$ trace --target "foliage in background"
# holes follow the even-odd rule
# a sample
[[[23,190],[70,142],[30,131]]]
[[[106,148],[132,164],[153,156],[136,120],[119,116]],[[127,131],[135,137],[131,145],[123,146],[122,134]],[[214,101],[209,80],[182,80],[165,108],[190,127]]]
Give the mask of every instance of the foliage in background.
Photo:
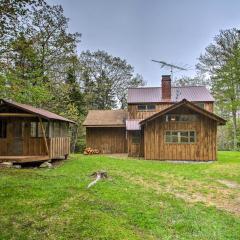
[[[59,5],[50,6],[45,1],[41,0],[8,1],[2,0],[0,6],[0,98],[5,98],[47,109],[75,121],[78,125],[78,129],[73,128],[73,143],[79,143],[78,149],[82,149],[84,145],[85,132],[82,123],[87,113],[88,109],[109,109],[121,107],[126,107],[126,92],[128,87],[133,86],[138,86],[143,84],[143,78],[139,75],[134,75],[134,68],[124,60],[114,57],[103,51],[92,52],[88,51],[84,52],[78,56],[77,49],[82,34],[70,32],[68,26],[69,19],[64,16],[63,8]]]
[[[93,52],[87,51],[80,53],[81,79],[83,82],[83,86],[87,103],[87,107],[91,109],[110,109],[119,107],[126,108],[126,103],[127,89],[130,87],[142,86],[144,83],[143,78],[139,75],[134,75],[134,68],[124,60],[120,59],[122,58],[112,56],[106,52],[98,50],[99,51]]]
[[[174,85],[178,87],[191,86],[204,86],[209,87],[209,84],[205,77],[199,74],[197,76],[193,77],[183,76],[180,78],[174,80]]]
[[[234,29],[225,30],[220,31],[220,34],[215,37],[213,42],[205,49],[205,53],[200,56],[199,61],[197,67],[203,74],[207,74],[210,76],[211,84],[212,91],[216,101],[216,109],[218,113],[230,121],[232,125],[232,134],[229,139],[232,144],[231,149],[237,150],[239,143],[239,124],[237,120],[237,114],[240,109],[240,31],[234,28]]]

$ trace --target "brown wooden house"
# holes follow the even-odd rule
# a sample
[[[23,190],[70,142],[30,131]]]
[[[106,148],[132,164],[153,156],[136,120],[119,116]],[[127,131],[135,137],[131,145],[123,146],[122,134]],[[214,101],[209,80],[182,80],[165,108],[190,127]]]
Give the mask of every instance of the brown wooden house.
[[[169,75],[162,76],[162,87],[152,87],[130,88],[128,91],[128,110],[124,110],[90,111],[84,123],[86,129],[87,147],[97,148],[103,153],[128,153],[129,156],[138,157],[144,157],[145,159],[168,160],[185,160],[208,161],[216,160],[216,143],[217,125],[225,125],[225,120],[213,113],[214,103],[214,99],[206,88],[202,86],[174,87],[171,86],[171,79]]]
[[[70,152],[70,146],[69,125],[75,123],[65,118],[45,110],[32,107],[32,106],[27,105],[5,100],[0,100],[0,161],[22,162],[43,161],[54,159],[58,159],[63,157],[67,158]]]

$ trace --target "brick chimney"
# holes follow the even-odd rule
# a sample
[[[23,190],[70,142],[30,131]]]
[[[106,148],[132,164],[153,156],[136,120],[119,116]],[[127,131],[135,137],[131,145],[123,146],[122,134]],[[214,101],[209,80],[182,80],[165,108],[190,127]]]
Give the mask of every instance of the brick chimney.
[[[169,100],[170,102],[171,98],[171,76],[169,75],[162,75],[162,100]]]

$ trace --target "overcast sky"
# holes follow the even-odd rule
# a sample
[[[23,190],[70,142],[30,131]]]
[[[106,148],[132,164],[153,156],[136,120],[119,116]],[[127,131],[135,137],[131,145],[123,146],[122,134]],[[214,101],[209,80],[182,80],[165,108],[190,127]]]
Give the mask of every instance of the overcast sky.
[[[94,51],[99,49],[106,51],[114,56],[118,56],[127,60],[127,62],[134,66],[136,72],[142,75],[149,86],[159,86],[159,82],[162,74],[167,74],[169,71],[161,69],[158,64],[151,62],[151,59],[161,60],[182,66],[189,65],[193,69],[186,72],[177,72],[174,77],[184,75],[195,76],[195,65],[200,54],[204,52],[205,47],[212,42],[214,36],[219,33],[219,29],[239,28],[240,20],[240,0],[47,0],[51,4],[61,4],[64,9],[65,15],[70,18],[69,26],[71,31],[76,31],[82,33],[82,38],[79,47],[79,52],[88,49]]]

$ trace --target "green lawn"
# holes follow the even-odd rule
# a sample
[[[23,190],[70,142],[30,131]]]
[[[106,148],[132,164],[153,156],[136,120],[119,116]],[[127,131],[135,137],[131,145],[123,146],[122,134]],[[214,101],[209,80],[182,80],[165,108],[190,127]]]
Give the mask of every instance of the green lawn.
[[[100,156],[92,156],[74,155],[67,161],[53,169],[0,169],[0,239],[108,239],[187,239],[191,240],[196,239],[240,239],[240,152],[219,152],[218,156],[219,160],[215,163],[193,164],[182,164],[152,161],[122,159]],[[107,170],[109,175],[108,179],[99,182],[90,189],[85,188],[92,179],[89,175],[96,170]]]

